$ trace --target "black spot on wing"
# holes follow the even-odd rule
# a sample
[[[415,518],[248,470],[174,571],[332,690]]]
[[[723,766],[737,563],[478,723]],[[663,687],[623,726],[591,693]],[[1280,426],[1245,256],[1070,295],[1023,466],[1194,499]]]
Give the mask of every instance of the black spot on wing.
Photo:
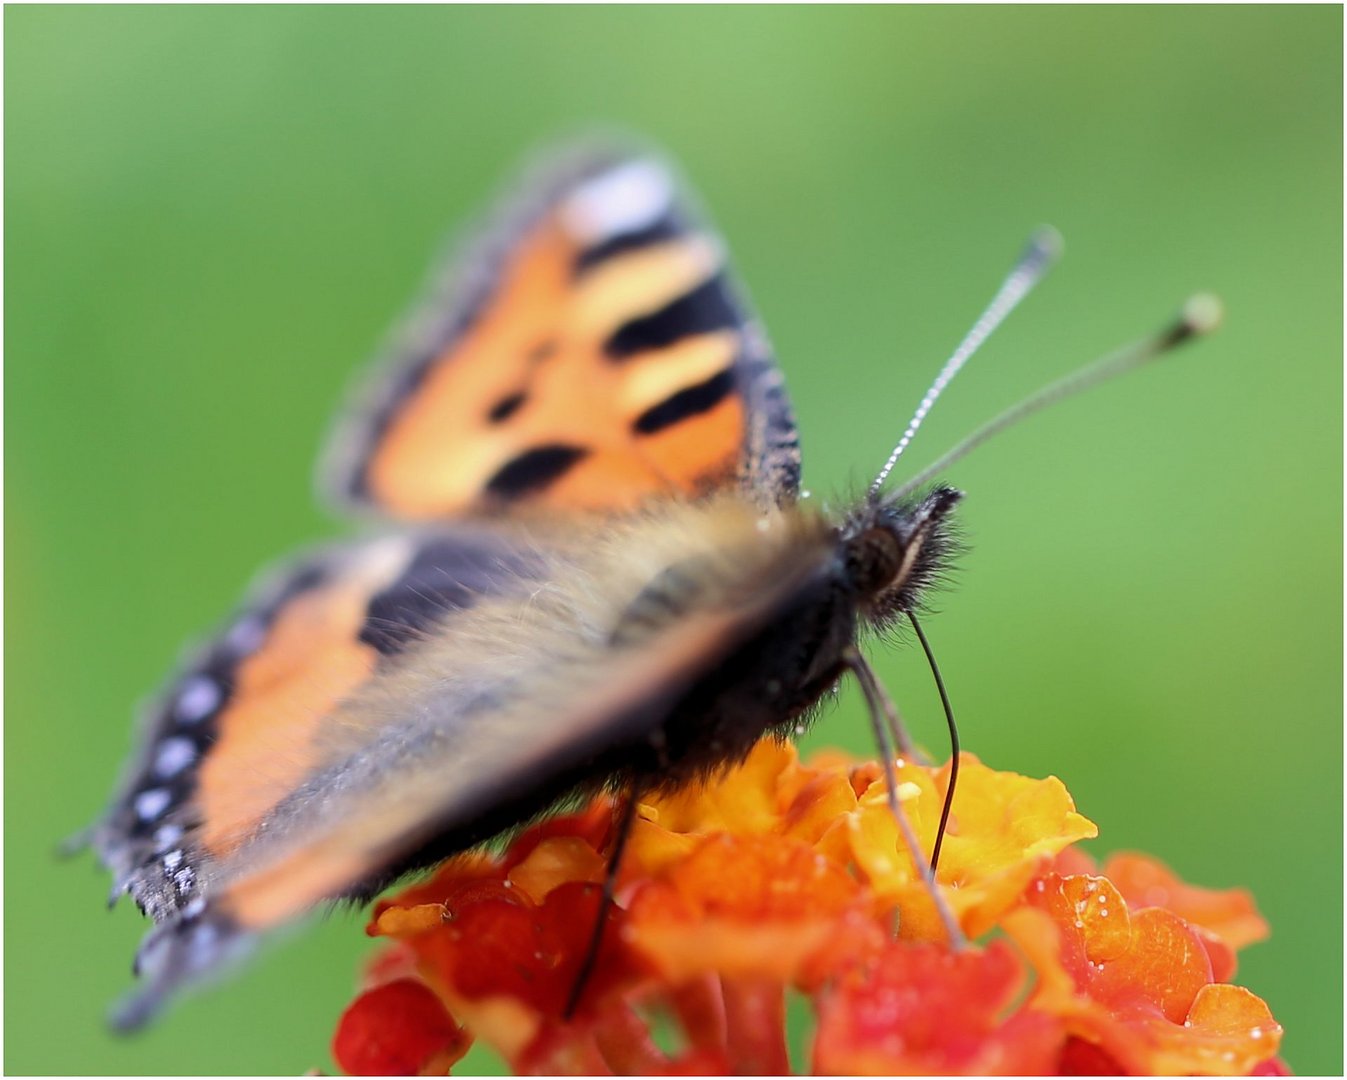
[[[684,225],[672,216],[667,216],[645,227],[610,237],[604,241],[585,250],[576,258],[574,271],[577,277],[603,262],[630,251],[677,239],[687,233]]]
[[[684,338],[710,332],[736,328],[741,320],[729,297],[723,277],[718,273],[690,291],[675,299],[659,310],[630,320],[621,326],[605,343],[604,350],[610,360],[621,362],[644,351],[666,347]]]
[[[528,399],[525,391],[518,391],[504,397],[497,402],[488,413],[488,420],[493,423],[499,423],[503,422],[516,412],[524,403]]]
[[[447,615],[471,607],[481,596],[499,592],[503,586],[526,570],[528,563],[521,555],[485,540],[474,543],[455,537],[431,541],[419,550],[401,577],[371,600],[359,639],[388,657],[396,654]]]
[[[674,425],[687,418],[711,410],[734,390],[735,381],[732,371],[727,369],[699,384],[680,390],[658,404],[647,409],[633,422],[633,430],[640,434],[652,434]]]
[[[543,490],[565,474],[574,464],[587,455],[588,451],[584,448],[565,444],[554,444],[533,449],[517,456],[501,467],[485,486],[488,494],[502,498],[512,499]]]

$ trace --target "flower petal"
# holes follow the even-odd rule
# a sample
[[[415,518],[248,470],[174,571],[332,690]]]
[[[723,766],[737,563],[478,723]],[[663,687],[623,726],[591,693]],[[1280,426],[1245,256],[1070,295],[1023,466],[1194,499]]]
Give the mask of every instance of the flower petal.
[[[1215,933],[1233,949],[1240,949],[1268,937],[1268,926],[1257,910],[1250,894],[1244,889],[1211,890],[1183,883],[1165,864],[1149,856],[1133,853],[1116,853],[1108,859],[1102,872],[1111,879],[1132,907],[1156,906],[1168,909],[1189,923]]]
[[[422,983],[411,979],[399,979],[366,991],[342,1014],[332,1045],[333,1056],[347,1075],[444,1075],[471,1045],[471,1038],[451,1018],[436,995]]]
[[[1038,970],[1039,982],[1030,1007],[1061,1018],[1073,1036],[1096,1047],[1097,1054],[1068,1046],[1062,1068],[1081,1069],[1095,1059],[1113,1059],[1129,1074],[1245,1074],[1277,1052],[1281,1033],[1263,1001],[1241,988],[1212,982],[1212,964],[1202,933],[1168,910],[1151,907],[1129,912],[1116,888],[1107,879],[1083,874],[1063,878],[1050,873],[1027,892],[1028,907],[1010,914],[1002,923]]]
[[[961,771],[949,828],[943,846],[938,880],[950,888],[944,894],[968,936],[979,937],[994,926],[1002,913],[1017,904],[1024,889],[1055,855],[1076,841],[1097,835],[1096,826],[1078,813],[1064,786],[1054,776],[1040,781],[987,768],[973,755],[964,753],[960,759]],[[861,799],[858,813],[845,821],[851,853],[864,878],[879,895],[897,899],[906,923],[903,936],[930,940],[944,936],[931,899],[904,846],[888,806],[884,779],[874,781]],[[932,848],[949,774],[948,764],[932,777],[930,771],[905,762],[898,771],[902,805],[924,851]]]
[[[704,834],[724,831],[741,835],[774,831],[780,817],[778,783],[783,774],[795,766],[798,756],[793,745],[766,738],[759,741],[743,763],[710,785],[692,785],[674,793],[651,800],[660,826],[670,832]]]
[[[510,870],[507,879],[510,884],[522,890],[536,904],[541,904],[552,890],[569,882],[581,882],[602,883],[606,874],[606,862],[585,839],[577,836],[556,836],[540,841],[527,856]]]
[[[660,878],[641,887],[632,898],[624,930],[626,941],[668,979],[677,984],[707,971],[740,976],[756,974],[784,981],[795,978],[808,958],[828,941],[837,917],[860,897],[860,887],[845,871],[802,842],[786,838],[720,835],[703,841],[692,854]]]
[[[1018,1010],[1003,1020],[1025,977],[1012,949],[1000,940],[984,951],[972,948],[954,953],[939,945],[890,941],[871,962],[848,973],[820,996],[818,1032],[814,1050],[814,1072],[828,1074],[962,1074],[1005,1075],[1041,1074],[1051,1070],[1063,1037],[1059,1023],[1048,1015]]]

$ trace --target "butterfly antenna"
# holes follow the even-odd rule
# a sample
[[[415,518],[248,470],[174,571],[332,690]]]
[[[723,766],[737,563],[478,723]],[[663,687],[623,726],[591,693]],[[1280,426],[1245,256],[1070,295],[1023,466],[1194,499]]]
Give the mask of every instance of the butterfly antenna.
[[[1036,232],[989,304],[950,356],[925,394],[896,446],[870,487],[869,496],[875,498],[939,396],[977,350],[1018,304],[1042,279],[1061,253],[1062,241],[1059,233],[1050,227],[1044,227]]]
[[[1220,300],[1212,294],[1198,294],[1187,300],[1177,317],[1155,334],[1126,346],[1046,386],[1025,400],[1001,413],[961,442],[931,465],[906,482],[889,497],[893,502],[904,498],[997,434],[1055,403],[1152,362],[1178,346],[1212,332],[1219,327],[1224,313]]]

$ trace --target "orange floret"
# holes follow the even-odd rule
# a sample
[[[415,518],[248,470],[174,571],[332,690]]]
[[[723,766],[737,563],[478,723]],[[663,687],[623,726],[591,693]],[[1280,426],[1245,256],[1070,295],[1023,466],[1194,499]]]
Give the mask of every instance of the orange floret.
[[[1119,890],[1104,877],[1050,874],[1031,885],[1025,907],[1008,915],[1003,925],[1037,968],[1039,980],[1032,1007],[1062,1019],[1071,1035],[1091,1045],[1129,1074],[1247,1075],[1277,1052],[1282,1031],[1265,1004],[1246,989],[1214,981],[1212,962],[1202,935],[1175,913],[1153,906],[1130,911]]]

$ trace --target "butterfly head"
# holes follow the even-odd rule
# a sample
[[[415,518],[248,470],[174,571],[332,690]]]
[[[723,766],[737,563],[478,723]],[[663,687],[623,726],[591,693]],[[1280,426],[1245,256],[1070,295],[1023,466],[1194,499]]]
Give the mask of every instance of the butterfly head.
[[[917,605],[923,592],[946,572],[958,545],[951,515],[964,493],[943,484],[922,495],[906,499],[869,499],[851,516],[843,530],[842,547],[846,577],[869,621],[882,626],[899,617],[904,611]]]

